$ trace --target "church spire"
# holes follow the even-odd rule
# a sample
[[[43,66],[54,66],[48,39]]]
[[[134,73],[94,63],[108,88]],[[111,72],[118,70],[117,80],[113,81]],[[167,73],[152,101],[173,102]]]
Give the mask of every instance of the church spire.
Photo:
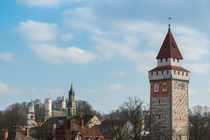
[[[169,26],[168,28],[168,32],[161,47],[159,52],[156,58],[157,59],[170,58],[183,59],[183,58],[176,43],[174,38],[172,34],[170,24],[167,26]]]
[[[73,84],[71,84],[71,89],[70,87],[69,95],[74,95],[75,94],[73,88]]]
[[[75,93],[73,89],[73,85],[71,83],[71,87],[69,93],[69,98],[67,106],[68,115],[67,118],[70,119],[76,115],[76,105],[74,97],[75,97]]]

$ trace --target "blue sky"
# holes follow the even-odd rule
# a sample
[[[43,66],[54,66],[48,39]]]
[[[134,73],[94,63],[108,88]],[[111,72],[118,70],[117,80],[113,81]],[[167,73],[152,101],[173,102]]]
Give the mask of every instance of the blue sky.
[[[129,97],[137,96],[149,103],[149,83],[147,71],[156,66],[156,56],[161,46],[163,40],[167,32],[168,17],[172,17],[171,24],[172,32],[184,58],[182,63],[184,67],[191,71],[191,75],[189,97],[190,106],[198,104],[210,106],[210,55],[210,17],[209,0],[169,0],[158,0],[154,1],[150,0],[114,0],[44,0],[4,0],[0,0],[0,63],[1,67],[0,72],[0,110],[5,109],[9,105],[16,102],[28,101],[39,98],[43,100],[49,94],[54,99],[59,96],[67,95],[71,82],[73,82],[76,94],[76,99],[86,100],[92,104],[94,108],[102,112],[108,112],[116,108]]]

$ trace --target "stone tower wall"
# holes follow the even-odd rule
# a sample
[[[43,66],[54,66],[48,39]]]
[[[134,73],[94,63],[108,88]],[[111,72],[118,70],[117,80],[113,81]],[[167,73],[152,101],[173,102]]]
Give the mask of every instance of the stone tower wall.
[[[34,105],[33,103],[29,103],[28,107],[27,118],[27,126],[30,130],[31,127],[34,127],[35,123],[35,118]]]
[[[173,80],[172,83],[172,128],[175,133],[174,134],[173,139],[176,140],[177,138],[183,140],[187,140],[189,135],[188,121],[188,81]]]
[[[52,99],[50,98],[46,98],[44,103],[45,109],[45,120],[46,120],[51,117],[52,117]]]

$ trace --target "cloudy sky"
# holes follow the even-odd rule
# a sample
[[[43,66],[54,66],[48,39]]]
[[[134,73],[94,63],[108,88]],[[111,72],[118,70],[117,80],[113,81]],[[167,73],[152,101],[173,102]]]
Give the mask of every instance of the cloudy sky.
[[[191,75],[189,97],[190,106],[198,104],[210,106],[210,15],[210,2],[205,0],[134,0],[52,0],[0,0],[0,7],[0,110],[2,110],[12,103],[33,100],[38,98],[43,99],[50,96],[54,99],[58,96],[67,96],[72,81],[76,94],[76,99],[86,100],[92,104],[94,108],[106,113],[116,108],[129,97],[137,96],[149,103],[149,83],[147,71],[156,66],[156,56],[160,48],[167,31],[168,25],[168,17],[172,17],[171,24],[172,32],[184,58],[182,63],[185,68],[191,71]]]

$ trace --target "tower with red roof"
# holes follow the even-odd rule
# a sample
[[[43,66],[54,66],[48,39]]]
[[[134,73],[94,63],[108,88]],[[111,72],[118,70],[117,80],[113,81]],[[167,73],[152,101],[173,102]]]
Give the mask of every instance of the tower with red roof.
[[[190,72],[182,67],[181,62],[183,59],[182,55],[177,45],[173,36],[169,25],[168,33],[165,38],[158,54],[156,58],[157,60],[157,67],[149,71],[150,89],[150,103],[151,125],[151,129],[150,133],[152,138],[158,139],[177,140],[175,139],[184,140],[188,140],[189,134],[188,126],[189,121],[188,116],[188,85],[190,77]]]

